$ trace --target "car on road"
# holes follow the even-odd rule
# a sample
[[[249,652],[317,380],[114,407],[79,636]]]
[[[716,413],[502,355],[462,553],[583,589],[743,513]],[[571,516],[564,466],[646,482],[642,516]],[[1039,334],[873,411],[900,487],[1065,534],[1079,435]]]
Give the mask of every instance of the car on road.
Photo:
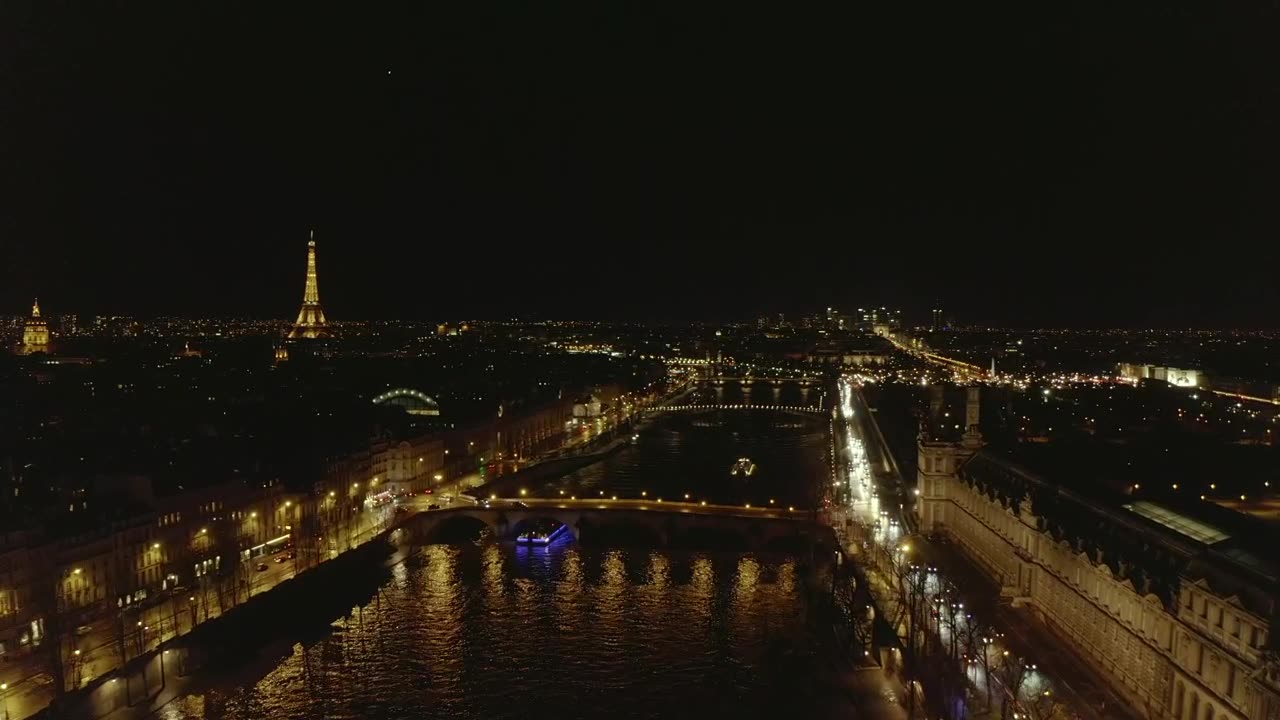
[[[257,564],[256,569],[258,571],[264,571],[268,570],[268,566],[265,562],[261,562]]]
[[[284,563],[287,559],[286,555],[281,554],[276,556],[275,561],[277,564]]]
[[[91,632],[92,628],[88,625],[79,625],[75,630],[75,634],[80,636],[86,635]]]
[[[441,508],[440,504],[434,503],[433,503],[428,505],[427,509],[430,510],[437,510]]]

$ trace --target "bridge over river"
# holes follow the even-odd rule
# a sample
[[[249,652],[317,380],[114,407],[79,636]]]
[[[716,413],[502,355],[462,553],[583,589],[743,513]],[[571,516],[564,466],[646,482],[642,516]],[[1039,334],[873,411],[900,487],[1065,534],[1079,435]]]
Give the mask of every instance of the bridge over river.
[[[513,540],[519,535],[549,521],[564,526],[575,539],[615,537],[620,534],[643,537],[663,546],[712,542],[759,550],[783,549],[814,545],[832,549],[838,547],[831,529],[815,520],[812,511],[791,507],[741,505],[735,506],[653,499],[530,499],[493,499],[484,504],[459,506],[414,514],[402,524],[418,539],[428,541],[446,536],[451,532],[486,528],[498,539]]]

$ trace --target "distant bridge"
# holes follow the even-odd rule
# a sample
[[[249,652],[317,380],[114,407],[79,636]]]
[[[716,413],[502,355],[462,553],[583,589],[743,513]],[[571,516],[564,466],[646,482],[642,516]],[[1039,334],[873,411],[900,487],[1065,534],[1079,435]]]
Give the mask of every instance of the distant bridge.
[[[706,380],[718,384],[726,382],[737,382],[743,384],[768,383],[777,385],[790,384],[796,384],[807,386],[823,383],[823,379],[811,376],[799,377],[744,376],[716,375]]]
[[[487,528],[499,539],[512,540],[544,521],[553,521],[566,527],[575,539],[605,537],[617,532],[644,535],[662,545],[711,540],[728,541],[735,545],[757,549],[781,549],[812,545],[837,547],[831,528],[812,519],[810,511],[791,508],[712,505],[687,502],[664,502],[660,500],[600,500],[527,499],[521,501],[493,500],[490,507],[462,506],[416,513],[405,524],[419,539],[430,540],[466,527]]]
[[[820,414],[826,411],[821,406],[811,405],[791,405],[760,403],[708,403],[702,404],[667,405],[653,408],[654,411],[661,412],[697,411],[714,410],[759,410],[799,412]]]
[[[436,400],[422,392],[411,388],[394,388],[371,399],[374,404],[399,406],[410,414],[432,416],[440,416],[440,409]]]

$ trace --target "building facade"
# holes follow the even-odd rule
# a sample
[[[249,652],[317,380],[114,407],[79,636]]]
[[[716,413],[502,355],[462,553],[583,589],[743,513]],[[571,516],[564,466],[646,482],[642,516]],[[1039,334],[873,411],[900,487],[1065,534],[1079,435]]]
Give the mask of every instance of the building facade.
[[[192,585],[198,578],[238,558],[243,562],[263,553],[270,543],[283,544],[296,521],[297,503],[272,482],[255,484],[234,481],[159,498],[149,496],[149,484],[134,480],[132,484],[147,510],[129,513],[86,532],[57,535],[32,531],[0,535],[0,657],[12,658],[34,650],[50,632],[65,632],[95,619],[141,607],[162,597],[164,591]]]
[[[214,575],[225,581],[231,569],[251,566],[255,558],[295,540],[301,568],[309,567],[354,544],[371,526],[369,509],[390,502],[390,495],[423,491],[506,458],[523,458],[563,439],[563,424],[572,415],[572,403],[565,399],[519,413],[509,413],[476,428],[402,438],[376,436],[358,450],[331,458],[318,467],[314,482],[302,492],[289,492],[276,479],[233,480],[156,496],[150,478],[139,475],[97,478],[96,487],[123,503],[115,518],[85,532],[0,531],[0,658],[12,659],[35,650],[50,635],[161,600],[167,591],[197,586]]]
[[[1276,567],[1228,529],[1150,501],[1110,502],[1054,484],[982,446],[976,430],[976,390],[970,390],[970,431],[962,443],[934,442],[922,437],[918,445],[917,511],[921,532],[942,533],[1001,587],[1001,594],[1016,607],[1024,607],[1143,717],[1178,720],[1277,720],[1280,716],[1280,668],[1269,629],[1278,607]]]

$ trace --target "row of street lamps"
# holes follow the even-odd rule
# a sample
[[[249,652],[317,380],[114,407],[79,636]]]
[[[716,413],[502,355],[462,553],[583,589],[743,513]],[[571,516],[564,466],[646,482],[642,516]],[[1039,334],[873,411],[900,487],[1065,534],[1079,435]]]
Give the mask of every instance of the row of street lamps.
[[[873,554],[879,567],[882,555],[891,575],[895,575],[911,611],[905,619],[912,645],[922,623],[926,643],[930,634],[935,635],[939,643],[949,642],[953,659],[956,654],[957,632],[974,631],[973,616],[946,586],[945,581],[935,567],[913,564],[907,558],[913,550],[910,541],[901,535],[901,525],[886,511],[877,512],[877,494],[872,487],[865,449],[859,439],[852,434],[852,387],[847,380],[841,383],[841,411],[845,420],[847,458],[845,480],[850,496],[849,507],[856,512],[855,495],[863,495],[864,511],[876,515],[875,523],[857,522],[881,552]],[[1061,708],[1037,665],[1011,655],[1007,648],[996,657],[1010,675],[1002,684],[1012,706],[1003,706],[1003,717],[1024,718],[1044,720],[1055,715]],[[989,691],[993,680],[990,660],[998,635],[983,634],[980,638],[983,678]],[[962,658],[966,677],[977,684],[979,657],[969,657],[966,651]],[[931,616],[937,620],[935,627],[930,628],[928,616],[921,624],[917,611],[924,608],[918,603],[933,594]],[[1029,700],[1021,696],[1026,682],[1034,677],[1038,682]],[[846,484],[836,475],[835,486]]]

